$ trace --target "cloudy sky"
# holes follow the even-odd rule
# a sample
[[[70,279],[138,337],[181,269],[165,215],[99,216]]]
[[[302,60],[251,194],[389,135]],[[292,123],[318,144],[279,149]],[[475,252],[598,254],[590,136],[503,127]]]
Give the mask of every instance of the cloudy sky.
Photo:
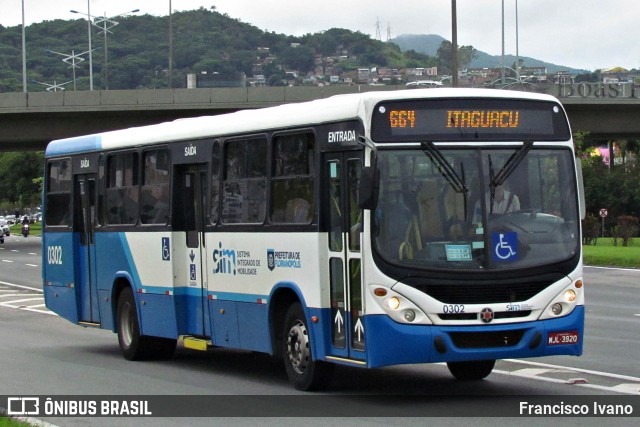
[[[495,55],[502,53],[502,5],[504,1],[505,53],[515,54],[517,44],[519,54],[561,65],[591,70],[621,66],[628,69],[640,67],[640,2],[634,0],[457,0],[458,45],[473,45],[477,49]],[[284,0],[171,0],[172,8],[177,11],[216,7],[218,11],[264,30],[293,35],[313,33],[333,28],[345,28],[376,36],[378,26],[382,40],[386,40],[389,27],[392,37],[404,34],[437,34],[451,40],[451,0],[324,0],[320,1]],[[25,19],[27,24],[55,19],[73,19],[79,16],[69,13],[71,9],[87,12],[87,0],[0,0],[0,25],[15,26],[21,23],[23,1],[25,6]],[[113,16],[138,7],[141,14],[168,15],[170,0],[90,0],[91,14]],[[518,35],[516,39],[516,3],[517,7]]]

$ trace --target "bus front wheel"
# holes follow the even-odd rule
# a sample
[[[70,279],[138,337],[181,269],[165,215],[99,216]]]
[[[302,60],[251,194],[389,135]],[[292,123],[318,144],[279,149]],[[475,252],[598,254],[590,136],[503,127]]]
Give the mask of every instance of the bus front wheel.
[[[320,388],[331,374],[332,365],[319,361],[314,360],[311,349],[311,340],[308,329],[306,317],[300,303],[294,303],[288,310],[285,318],[284,329],[284,358],[285,368],[289,379],[296,389],[306,391],[310,391]]]
[[[448,362],[447,366],[451,373],[456,379],[466,381],[477,381],[486,378],[492,371],[495,364],[495,360],[483,360],[479,361],[453,362]]]
[[[141,335],[137,315],[134,295],[131,288],[125,288],[120,294],[117,305],[117,332],[119,345],[124,357],[128,360],[144,360],[154,358],[168,358],[172,356],[175,350],[177,340],[165,338],[146,336]]]

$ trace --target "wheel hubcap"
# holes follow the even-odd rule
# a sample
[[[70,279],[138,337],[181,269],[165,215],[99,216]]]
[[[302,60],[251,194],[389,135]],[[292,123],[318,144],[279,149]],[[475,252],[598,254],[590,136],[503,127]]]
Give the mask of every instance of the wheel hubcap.
[[[127,303],[122,311],[120,322],[120,326],[123,343],[127,348],[131,345],[133,333],[133,327],[131,319],[131,308]]]
[[[309,346],[308,332],[303,322],[297,321],[290,329],[287,339],[287,353],[289,361],[294,370],[299,374],[303,374],[308,365],[310,355]]]

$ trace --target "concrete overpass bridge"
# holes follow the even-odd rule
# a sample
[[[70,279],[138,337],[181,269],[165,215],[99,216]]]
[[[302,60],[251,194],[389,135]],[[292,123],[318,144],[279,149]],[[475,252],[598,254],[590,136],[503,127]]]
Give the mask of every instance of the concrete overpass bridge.
[[[184,117],[219,114],[249,108],[259,108],[287,103],[307,101],[343,93],[377,90],[391,90],[405,88],[393,86],[328,86],[324,87],[260,87],[238,88],[86,91],[11,93],[0,93],[0,151],[43,150],[48,142],[54,139],[162,122]],[[589,131],[591,140],[640,139],[640,88],[630,84],[582,84],[578,85],[553,85],[548,87],[547,92],[559,98],[567,110],[573,131]]]

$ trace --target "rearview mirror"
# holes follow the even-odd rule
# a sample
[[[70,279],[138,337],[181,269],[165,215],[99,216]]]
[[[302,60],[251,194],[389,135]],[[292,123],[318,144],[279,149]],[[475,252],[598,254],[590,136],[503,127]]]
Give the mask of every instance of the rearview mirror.
[[[363,167],[360,179],[358,196],[358,205],[360,209],[367,209],[372,210],[376,208],[378,200],[379,186],[379,174],[375,163],[371,166],[367,166]]]

